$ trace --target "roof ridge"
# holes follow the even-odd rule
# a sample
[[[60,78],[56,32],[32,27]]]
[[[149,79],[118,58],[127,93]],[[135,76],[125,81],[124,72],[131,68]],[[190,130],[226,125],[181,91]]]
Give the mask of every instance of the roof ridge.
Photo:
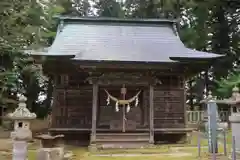
[[[127,23],[135,23],[152,24],[161,24],[166,23],[171,24],[176,23],[179,21],[175,19],[171,19],[153,18],[122,18],[104,17],[85,17],[71,16],[67,16],[55,15],[54,18],[65,21],[80,22],[110,22]]]

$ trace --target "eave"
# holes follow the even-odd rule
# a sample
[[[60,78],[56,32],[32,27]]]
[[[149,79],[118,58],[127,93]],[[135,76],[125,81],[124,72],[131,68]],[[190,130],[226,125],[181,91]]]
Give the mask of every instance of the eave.
[[[209,62],[211,63],[217,60],[218,60],[222,59],[226,57],[225,55],[217,55],[213,57],[169,57],[171,60],[180,62],[185,63],[197,63],[195,62],[200,63],[209,63]]]

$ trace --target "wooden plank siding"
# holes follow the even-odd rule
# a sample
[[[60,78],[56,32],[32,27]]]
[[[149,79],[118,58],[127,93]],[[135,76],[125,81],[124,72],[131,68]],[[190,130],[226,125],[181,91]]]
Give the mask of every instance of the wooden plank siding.
[[[91,120],[92,114],[92,86],[90,85],[88,86],[84,86],[80,88],[82,89],[56,89],[56,97],[57,101],[56,105],[53,106],[54,117],[53,118],[53,128],[66,128],[64,127],[71,128],[91,128],[91,124],[92,118]],[[64,97],[63,95],[65,95],[65,99]]]
[[[185,118],[184,101],[183,103],[184,97],[184,90],[182,89],[164,89],[160,87],[156,87],[154,90],[154,128],[184,128],[185,126]]]
[[[93,88],[91,84],[84,84],[82,80],[77,76],[69,76],[67,84],[62,82],[57,83],[55,89],[53,110],[52,128],[65,128],[80,129],[90,131],[92,126],[92,104]],[[176,75],[175,78],[164,76],[166,77],[159,76],[158,80],[162,81],[162,84],[153,86],[153,107],[154,111],[153,118],[153,124],[154,130],[166,128],[185,128],[185,121],[184,92],[183,85],[180,78],[179,79]],[[149,130],[150,113],[149,111],[150,105],[149,98],[150,92],[149,86],[126,86],[127,90],[127,99],[133,96],[140,90],[142,91],[139,97],[139,103],[138,107],[133,107],[126,116],[128,122],[134,122],[136,126],[134,130]],[[97,116],[97,130],[111,130],[111,121],[116,120],[121,120],[121,112],[115,112],[115,104],[111,103],[108,107],[106,103],[107,96],[103,89],[108,89],[114,96],[119,97],[120,95],[120,90],[121,86],[112,84],[108,86],[99,86]]]

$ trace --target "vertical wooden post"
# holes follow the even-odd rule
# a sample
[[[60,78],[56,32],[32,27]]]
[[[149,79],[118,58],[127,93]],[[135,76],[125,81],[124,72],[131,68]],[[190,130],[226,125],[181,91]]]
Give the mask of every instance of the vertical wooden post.
[[[187,127],[188,122],[187,115],[188,117],[187,112],[186,97],[187,99],[186,89],[184,85],[186,80],[185,81],[185,77],[183,77],[183,87],[182,85],[183,93],[183,102],[182,106],[183,104],[184,114],[184,126]],[[192,116],[192,112],[189,113],[191,113],[191,117]],[[192,120],[192,117],[191,118],[190,120]]]
[[[63,96],[64,102],[63,107],[64,105],[64,108],[60,110],[62,110],[61,113],[61,117],[63,125],[62,123],[61,125],[67,126],[67,122],[66,124],[68,118],[67,115],[67,111],[68,113],[67,109],[67,105],[66,98],[67,100],[66,95],[67,95],[66,91],[67,93],[66,88],[64,88]]]
[[[148,93],[148,91],[146,92],[145,87],[142,94],[143,109],[144,113],[143,112],[144,116],[144,121],[143,125],[146,126],[148,125],[148,101],[146,101],[146,97],[148,97],[148,95],[146,93]]]
[[[92,85],[93,86],[93,90],[92,105],[92,122],[91,137],[91,144],[94,143],[95,143],[96,139],[96,133],[97,117],[97,108],[98,102],[97,104],[98,100],[98,85],[96,81],[94,81]]]
[[[153,85],[150,85],[149,88],[149,122],[150,138],[149,143],[152,144],[154,143],[154,89]]]
[[[122,115],[123,113],[122,120],[122,132],[125,132],[126,130],[126,106],[125,103],[122,107]],[[121,92],[123,100],[127,99],[126,98],[127,88],[126,90],[125,85],[123,85],[122,89],[121,87]]]

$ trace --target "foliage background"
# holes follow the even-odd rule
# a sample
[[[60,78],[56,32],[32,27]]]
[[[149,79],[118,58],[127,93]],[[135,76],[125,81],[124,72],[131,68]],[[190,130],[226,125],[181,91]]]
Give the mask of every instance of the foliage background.
[[[240,45],[240,2],[233,0],[213,0],[209,1],[191,0],[47,0],[15,0],[11,1],[5,0],[1,0],[0,5],[0,98],[1,106],[16,107],[17,94],[23,94],[27,96],[27,105],[30,110],[36,112],[39,117],[44,117],[51,106],[52,90],[52,80],[44,76],[39,65],[35,64],[33,59],[23,52],[34,50],[42,50],[50,46],[54,39],[57,26],[57,21],[53,20],[53,15],[60,14],[74,16],[99,16],[125,18],[129,17],[134,18],[176,18],[180,20],[179,28],[180,37],[186,46],[194,49],[228,55],[223,61],[218,61],[211,66],[208,70],[202,72],[188,80],[186,86],[188,94],[187,103],[191,106],[197,104],[203,98],[207,91],[211,90],[217,97],[229,97],[232,86],[239,86],[240,82],[240,77],[238,67],[239,63]],[[45,99],[39,100],[39,95],[45,95]]]

